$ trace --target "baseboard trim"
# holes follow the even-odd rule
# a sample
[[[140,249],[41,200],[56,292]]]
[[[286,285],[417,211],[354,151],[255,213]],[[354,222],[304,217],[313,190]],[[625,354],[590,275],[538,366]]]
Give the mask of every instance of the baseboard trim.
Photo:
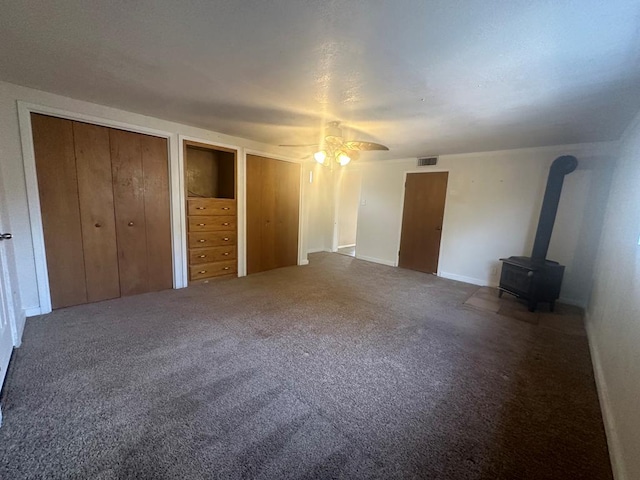
[[[606,436],[613,475],[616,480],[628,480],[621,453],[620,443],[613,415],[606,381],[601,363],[599,351],[596,345],[593,332],[590,326],[589,315],[585,315],[585,325],[595,379]]]
[[[32,307],[24,310],[25,313],[25,317],[30,317],[40,315],[42,314],[42,311],[40,307]]]
[[[353,244],[339,245],[338,244],[338,249],[340,248],[355,247],[356,245],[354,242]]]
[[[439,272],[439,276],[443,278],[454,280],[462,282],[476,285],[481,286],[486,286],[488,285],[486,281],[471,277],[468,277],[447,272]]]
[[[398,266],[394,262],[386,260],[368,256],[358,255],[356,251],[356,256],[355,258],[362,260],[380,264],[394,267]]]
[[[309,260],[307,259],[303,259],[305,260],[301,260],[298,264],[300,266],[304,266],[309,264]]]
[[[313,249],[309,249],[307,250],[307,254],[317,253],[322,252],[329,251],[323,248],[315,248]]]

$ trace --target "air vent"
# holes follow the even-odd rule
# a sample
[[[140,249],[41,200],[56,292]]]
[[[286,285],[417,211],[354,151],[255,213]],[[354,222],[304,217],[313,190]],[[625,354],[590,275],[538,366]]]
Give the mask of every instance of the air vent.
[[[428,157],[418,158],[417,161],[417,165],[418,167],[425,166],[432,166],[437,164],[438,159],[437,155],[432,157]]]

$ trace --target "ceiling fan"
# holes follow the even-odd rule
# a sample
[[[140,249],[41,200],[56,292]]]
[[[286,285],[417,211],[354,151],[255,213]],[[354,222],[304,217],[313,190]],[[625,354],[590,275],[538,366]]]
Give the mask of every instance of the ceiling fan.
[[[345,140],[342,134],[342,129],[339,121],[332,121],[327,124],[323,141],[319,144],[295,145],[278,145],[282,147],[299,147],[320,146],[319,150],[313,154],[313,158],[319,163],[325,165],[333,165],[332,159],[342,166],[349,164],[351,160],[355,160],[359,156],[359,152],[364,151],[382,150],[386,151],[390,149],[387,146],[376,143],[356,140]]]

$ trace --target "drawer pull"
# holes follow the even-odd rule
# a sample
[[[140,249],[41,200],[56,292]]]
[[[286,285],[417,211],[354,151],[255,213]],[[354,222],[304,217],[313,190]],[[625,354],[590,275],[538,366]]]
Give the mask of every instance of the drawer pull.
[[[199,274],[205,274],[206,272],[206,270],[201,270],[203,271],[199,271]]]
[[[207,256],[205,255],[199,255],[199,258],[204,258]]]
[[[206,209],[206,207],[196,207],[197,210],[202,210]]]
[[[229,207],[222,207],[222,210],[228,210],[231,208]]]
[[[229,222],[225,222],[221,224],[224,226],[228,226],[229,224]]]
[[[225,252],[224,251],[223,256],[227,256],[231,253],[228,252]]]
[[[229,237],[225,237],[224,236],[223,241],[229,241]]]
[[[196,225],[198,226],[203,226],[207,225],[203,223],[199,223],[199,224]]]
[[[198,239],[198,242],[203,243],[207,240],[204,239],[200,239],[199,241]]]
[[[231,268],[227,266],[228,267],[224,267],[223,270],[228,270]]]

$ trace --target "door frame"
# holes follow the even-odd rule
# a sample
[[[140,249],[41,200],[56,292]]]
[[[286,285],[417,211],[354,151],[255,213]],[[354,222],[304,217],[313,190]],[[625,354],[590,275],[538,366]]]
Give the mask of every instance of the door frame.
[[[292,163],[300,164],[300,176],[299,180],[300,184],[298,224],[298,265],[309,265],[306,248],[302,248],[306,240],[304,237],[304,225],[303,218],[307,218],[303,209],[305,205],[304,198],[305,185],[304,178],[304,170],[303,166],[305,162],[303,160],[248,148],[244,148],[242,154],[243,176],[242,174],[243,188],[243,203],[244,205],[242,222],[243,228],[243,242],[242,246],[244,263],[243,268],[244,275],[246,275],[246,155],[252,155],[259,156]]]
[[[399,225],[397,240],[397,253],[395,263],[396,268],[399,264],[399,259],[402,230],[402,222],[404,215],[404,203],[406,188],[407,175],[410,174],[447,173],[451,176],[451,171],[447,168],[435,168],[427,171],[414,169],[405,171],[403,175],[403,181],[401,191],[401,195]],[[443,214],[443,222],[441,234],[441,240],[440,249],[438,257],[438,266],[436,275],[440,277],[442,275],[440,258],[442,257],[443,249],[443,240],[446,229],[446,225],[449,188],[450,183],[448,180],[445,196],[445,202]]]
[[[236,151],[235,180],[235,189],[237,216],[237,240],[236,244],[237,252],[237,273],[238,277],[246,276],[246,247],[245,243],[246,229],[246,217],[245,212],[246,206],[246,185],[245,180],[246,162],[246,158],[243,147],[180,134],[178,136],[179,142],[178,163],[180,170],[180,188],[182,192],[186,191],[185,186],[185,141],[198,143],[216,148],[231,150]],[[188,279],[187,242],[182,243],[184,249],[183,254],[185,259],[183,275],[184,284],[188,286]],[[183,235],[186,239],[187,230],[186,221],[186,193],[183,193],[181,197],[181,208],[184,213]]]
[[[33,246],[39,302],[39,307],[30,309],[25,312],[27,316],[49,313],[52,309],[41,209],[32,132],[31,113],[40,114],[112,128],[159,137],[167,139],[171,230],[173,269],[173,288],[181,288],[186,286],[186,247],[182,232],[185,225],[185,215],[181,209],[184,205],[181,179],[178,162],[178,139],[175,133],[140,126],[128,123],[22,101],[17,101],[20,136],[21,141],[31,236]]]

